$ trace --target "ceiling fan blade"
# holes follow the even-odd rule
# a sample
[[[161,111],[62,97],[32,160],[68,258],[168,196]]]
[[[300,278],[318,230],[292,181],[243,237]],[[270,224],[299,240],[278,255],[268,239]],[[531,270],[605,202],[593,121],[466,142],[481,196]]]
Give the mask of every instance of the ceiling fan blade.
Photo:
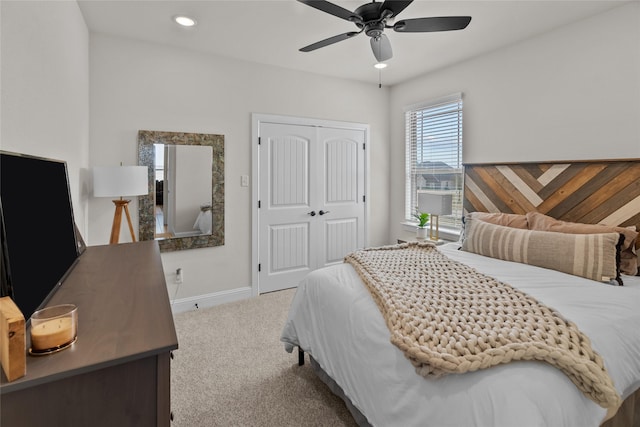
[[[386,35],[383,34],[376,38],[371,37],[370,41],[372,50],[378,62],[383,62],[389,59],[393,56],[390,41]]]
[[[360,34],[360,32],[348,32],[325,39],[315,43],[309,45],[299,49],[302,52],[308,52],[330,45],[350,38],[356,35]]]
[[[401,12],[414,1],[412,0],[385,0],[381,7],[380,6],[380,11],[388,10],[394,13],[390,16],[397,16]]]
[[[346,20],[351,21],[353,20],[353,17],[358,17],[354,13],[346,9],[327,1],[323,0],[297,0],[300,2],[307,5],[322,11]]]
[[[398,32],[432,32],[443,31],[460,30],[466,28],[472,18],[468,16],[454,16],[452,17],[435,17],[421,18],[402,20],[395,23],[393,29]]]

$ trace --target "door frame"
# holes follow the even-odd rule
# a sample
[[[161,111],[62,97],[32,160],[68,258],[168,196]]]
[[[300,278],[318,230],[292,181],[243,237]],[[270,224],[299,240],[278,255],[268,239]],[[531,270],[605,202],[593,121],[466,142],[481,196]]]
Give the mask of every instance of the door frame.
[[[260,263],[259,244],[259,219],[258,202],[260,198],[260,187],[256,177],[260,177],[259,159],[259,135],[261,123],[272,123],[288,125],[298,125],[316,127],[323,127],[364,130],[365,147],[364,154],[364,187],[365,191],[364,216],[364,245],[368,247],[368,230],[369,204],[366,200],[369,194],[370,134],[370,128],[369,124],[291,116],[256,113],[252,113],[252,134],[251,138],[252,150],[251,209],[252,223],[251,268],[252,272],[251,295],[255,296],[259,295],[259,280],[258,267]]]

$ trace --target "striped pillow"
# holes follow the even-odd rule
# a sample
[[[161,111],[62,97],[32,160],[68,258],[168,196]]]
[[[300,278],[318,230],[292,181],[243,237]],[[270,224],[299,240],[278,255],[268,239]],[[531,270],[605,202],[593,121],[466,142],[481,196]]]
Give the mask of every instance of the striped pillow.
[[[615,280],[622,286],[619,270],[620,235],[616,233],[588,234],[572,234],[553,232],[526,230],[497,225],[467,217],[465,221],[465,238],[462,245],[462,250],[494,258],[542,267],[598,281],[607,282]]]
[[[635,230],[636,226],[624,227],[609,226],[600,224],[587,224],[562,221],[538,212],[529,212],[525,215],[528,222],[528,228],[532,230],[545,231],[553,231],[565,233],[579,234],[600,233],[609,233],[613,232],[622,234],[626,237],[621,248],[621,254],[620,269],[621,273],[632,275],[640,275],[636,250],[636,242],[639,233]]]

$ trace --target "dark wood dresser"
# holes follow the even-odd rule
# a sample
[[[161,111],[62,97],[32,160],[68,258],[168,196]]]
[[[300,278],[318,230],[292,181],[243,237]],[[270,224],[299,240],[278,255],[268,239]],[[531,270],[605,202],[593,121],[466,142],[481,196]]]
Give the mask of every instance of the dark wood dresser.
[[[8,384],[3,374],[0,386],[0,426],[15,427],[44,425],[59,426],[169,426],[171,414],[170,401],[170,354],[178,345],[158,244],[154,240],[127,244],[88,247],[79,259],[78,263],[47,305],[74,304],[78,307],[78,339],[70,348],[45,356],[27,356],[27,375]]]

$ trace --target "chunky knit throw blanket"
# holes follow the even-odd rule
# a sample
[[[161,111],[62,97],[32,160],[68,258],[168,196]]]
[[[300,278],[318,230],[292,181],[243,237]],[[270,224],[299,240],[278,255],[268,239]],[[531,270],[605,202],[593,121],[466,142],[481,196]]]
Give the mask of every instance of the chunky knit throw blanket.
[[[616,410],[621,401],[601,358],[591,347],[590,340],[571,322],[525,293],[485,275],[466,265],[448,258],[430,243],[409,243],[400,245],[360,250],[348,255],[344,260],[353,266],[363,280],[382,313],[391,332],[391,342],[402,350],[420,375],[427,376],[469,372],[517,360],[534,360],[546,362],[562,370],[583,393],[603,407]]]

